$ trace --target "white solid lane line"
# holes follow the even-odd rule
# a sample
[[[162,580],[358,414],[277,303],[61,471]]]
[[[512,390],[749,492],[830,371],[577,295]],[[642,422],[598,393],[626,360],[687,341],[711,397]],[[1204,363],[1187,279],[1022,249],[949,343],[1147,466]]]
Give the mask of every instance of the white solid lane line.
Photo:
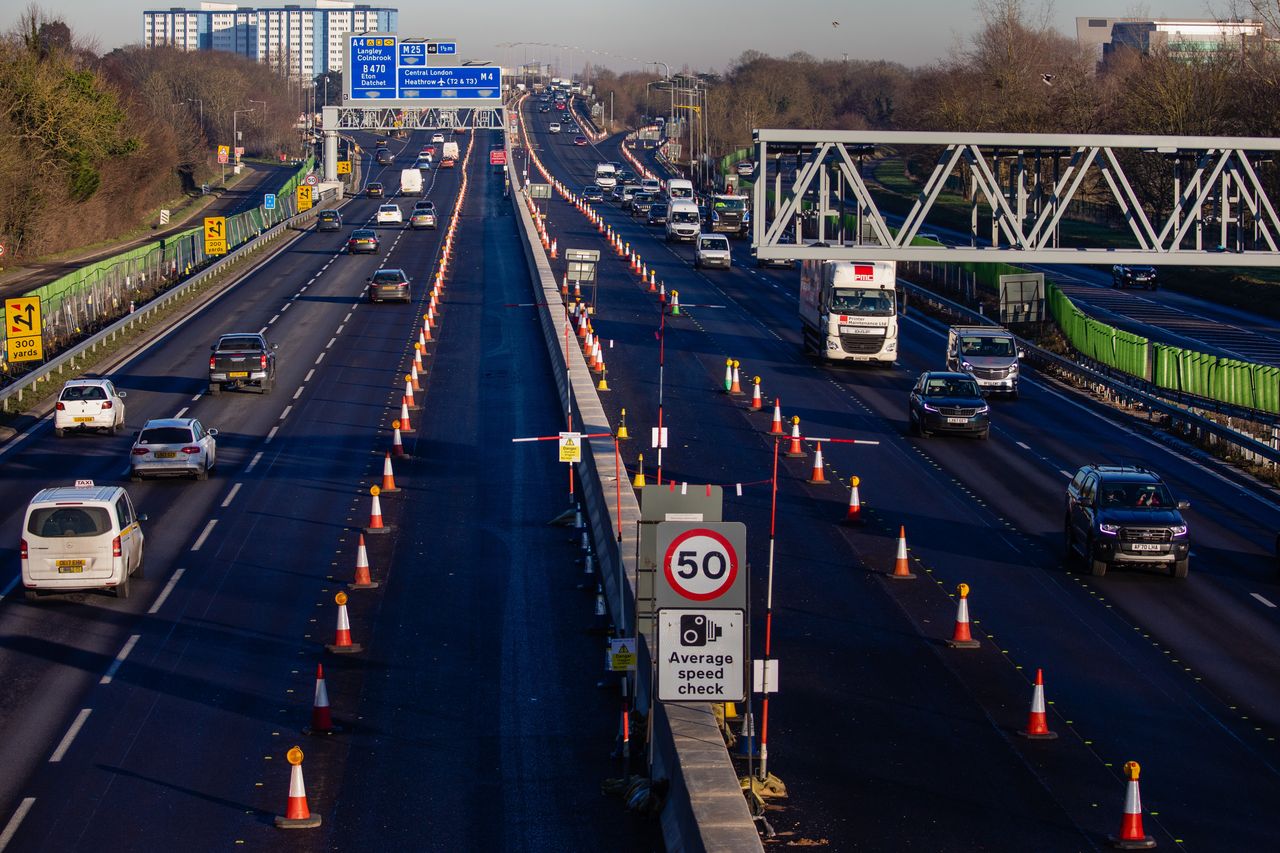
[[[205,527],[190,550],[195,553],[200,550],[207,538],[218,521],[217,519],[212,519],[207,522]]]
[[[255,454],[255,455],[250,462],[246,467],[245,472],[247,473],[253,470],[253,469],[260,460],[264,452],[260,451]]]
[[[1269,608],[1275,608],[1278,606],[1273,603],[1258,593],[1255,592],[1250,595]]]
[[[133,634],[128,639],[107,670],[100,680],[100,684],[110,684],[124,661],[131,652],[136,644],[140,639],[141,634]]]
[[[92,708],[82,708],[49,759],[50,764],[60,762],[83,726],[88,717],[92,712]]]
[[[23,799],[16,809],[13,815],[0,834],[0,851],[3,851],[12,840],[26,815],[37,800],[33,797],[28,797]]]
[[[162,591],[153,604],[148,610],[148,615],[153,615],[158,612],[169,596],[179,580],[185,572],[185,568],[178,568],[165,586]]]
[[[222,509],[228,507],[232,502],[240,489],[242,484],[237,482],[233,486],[224,500],[221,505]]]

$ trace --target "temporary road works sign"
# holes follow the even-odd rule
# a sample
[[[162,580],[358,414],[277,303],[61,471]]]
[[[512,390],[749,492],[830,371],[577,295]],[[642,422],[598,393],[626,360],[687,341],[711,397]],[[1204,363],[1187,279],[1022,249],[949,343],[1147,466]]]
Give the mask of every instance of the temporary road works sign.
[[[670,521],[658,523],[656,538],[658,562],[657,580],[654,591],[657,608],[698,607],[720,607],[747,610],[747,573],[745,563],[746,530],[742,522],[691,522]]]
[[[42,325],[41,302],[39,296],[12,297],[5,300],[5,321],[8,362],[43,361]]]
[[[691,609],[663,609],[658,611],[657,656],[658,700],[666,702],[742,702],[746,695],[746,619],[743,610]]]
[[[574,463],[581,461],[581,447],[582,443],[581,434],[577,432],[559,432],[559,462]]]
[[[225,164],[229,162],[230,158],[230,146],[224,145],[219,145],[217,148],[217,162],[221,164]]]
[[[310,209],[313,205],[313,196],[312,187],[304,184],[297,187],[297,208],[299,213]]]
[[[350,160],[341,160],[336,162],[336,174],[350,174],[352,170],[352,165]]]
[[[611,639],[607,663],[607,669],[612,672],[627,672],[636,670],[636,637]]]
[[[226,217],[205,217],[204,222],[204,250],[206,255],[222,255],[227,253],[228,249],[227,240]]]

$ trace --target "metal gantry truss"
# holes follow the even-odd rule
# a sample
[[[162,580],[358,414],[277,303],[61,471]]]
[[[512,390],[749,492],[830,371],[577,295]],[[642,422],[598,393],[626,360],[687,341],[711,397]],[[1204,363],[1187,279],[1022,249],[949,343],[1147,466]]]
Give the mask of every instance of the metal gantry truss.
[[[325,106],[322,111],[322,128],[324,140],[323,178],[329,182],[337,180],[337,139],[340,132],[356,130],[373,131],[459,129],[504,129],[504,105],[494,105],[492,101],[457,100],[446,106],[424,108],[390,104],[378,106]]]
[[[1280,222],[1268,191],[1280,187],[1276,162],[1280,139],[1212,137],[788,130],[755,130],[758,168],[754,191],[754,246],[759,259],[869,259],[972,262],[1172,264],[1214,266],[1280,266]],[[897,196],[899,215],[882,209],[887,193],[868,178],[870,165],[887,157],[935,162],[912,203]],[[1062,232],[1073,202],[1088,202],[1122,224],[1108,233],[1125,235],[1123,245]],[[954,203],[947,216],[938,216],[943,193],[965,199],[968,230],[957,229]],[[943,244],[912,245],[917,237],[928,235]]]

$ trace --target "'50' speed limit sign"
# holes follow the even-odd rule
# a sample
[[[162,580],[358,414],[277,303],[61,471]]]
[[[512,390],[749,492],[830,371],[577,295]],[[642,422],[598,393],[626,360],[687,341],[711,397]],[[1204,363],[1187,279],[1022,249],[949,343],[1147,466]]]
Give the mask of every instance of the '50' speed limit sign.
[[[656,603],[658,607],[689,606],[691,602],[715,607],[746,608],[745,526],[737,522],[695,523],[663,522],[658,525],[657,542],[662,578],[656,586]]]

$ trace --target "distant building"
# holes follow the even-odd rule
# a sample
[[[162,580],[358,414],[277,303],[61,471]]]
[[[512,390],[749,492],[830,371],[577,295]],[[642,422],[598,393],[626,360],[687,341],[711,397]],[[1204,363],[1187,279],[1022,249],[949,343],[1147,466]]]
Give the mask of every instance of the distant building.
[[[1082,47],[1093,48],[1100,65],[1104,65],[1116,51],[1133,50],[1145,55],[1155,50],[1166,50],[1175,56],[1190,57],[1225,48],[1241,50],[1264,41],[1264,23],[1248,19],[1240,20],[1116,18],[1080,17],[1076,20],[1078,42]]]
[[[268,64],[293,77],[310,78],[327,71],[341,71],[343,67],[343,37],[344,33],[370,31],[394,33],[398,31],[398,10],[342,0],[313,0],[313,6],[290,5],[256,8],[225,2],[202,2],[197,9],[176,7],[161,11],[144,11],[143,42],[145,47],[172,47],[183,51],[218,50],[235,53]]]

